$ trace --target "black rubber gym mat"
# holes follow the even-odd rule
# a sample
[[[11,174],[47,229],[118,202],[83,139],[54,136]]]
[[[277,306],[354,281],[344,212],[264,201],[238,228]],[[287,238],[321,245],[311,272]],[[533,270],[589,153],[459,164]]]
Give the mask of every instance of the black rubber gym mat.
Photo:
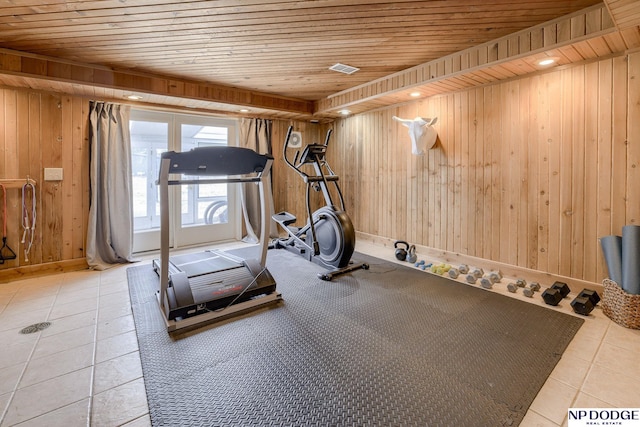
[[[584,320],[579,318],[358,253],[354,258],[369,262],[371,267],[325,282],[315,276],[323,269],[281,249],[269,251],[267,264],[285,300],[277,305],[175,337],[168,336],[154,294],[158,279],[150,264],[128,269],[129,285],[152,424],[156,426],[208,425],[212,426],[283,425],[343,426],[348,425],[484,426],[519,425],[526,411]]]

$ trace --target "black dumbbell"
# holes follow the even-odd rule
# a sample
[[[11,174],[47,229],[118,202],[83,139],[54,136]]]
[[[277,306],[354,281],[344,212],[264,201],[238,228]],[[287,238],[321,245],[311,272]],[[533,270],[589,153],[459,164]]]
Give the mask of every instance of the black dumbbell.
[[[557,281],[553,283],[551,287],[559,290],[562,296],[562,298],[565,298],[570,293],[570,289],[566,283]]]
[[[598,295],[596,291],[588,289],[583,289],[580,293],[571,303],[571,305],[575,313],[587,316],[595,307],[600,300],[600,296]]]
[[[555,306],[565,297],[570,293],[570,289],[566,283],[556,281],[551,287],[546,289],[542,294],[543,299],[546,304],[550,305]]]

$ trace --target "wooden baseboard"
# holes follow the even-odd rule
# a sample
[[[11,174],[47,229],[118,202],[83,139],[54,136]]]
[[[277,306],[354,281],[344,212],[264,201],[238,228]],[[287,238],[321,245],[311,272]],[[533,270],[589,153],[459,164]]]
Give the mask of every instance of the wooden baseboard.
[[[578,293],[585,288],[592,289],[602,295],[603,291],[602,284],[593,282],[549,273],[471,256],[419,245],[415,245],[419,261],[423,259],[429,262],[436,262],[445,263],[453,265],[466,264],[473,267],[480,267],[485,271],[500,270],[505,278],[523,278],[530,282],[539,282],[543,288],[548,287],[556,281],[564,282],[570,287],[573,293]],[[359,240],[381,246],[390,248],[390,257],[393,257],[395,240],[379,236],[372,235],[360,232],[356,232],[357,241]]]
[[[58,273],[83,270],[88,269],[88,265],[85,258],[40,264],[31,266],[24,266],[0,270],[0,283],[4,283],[23,279],[48,275]]]

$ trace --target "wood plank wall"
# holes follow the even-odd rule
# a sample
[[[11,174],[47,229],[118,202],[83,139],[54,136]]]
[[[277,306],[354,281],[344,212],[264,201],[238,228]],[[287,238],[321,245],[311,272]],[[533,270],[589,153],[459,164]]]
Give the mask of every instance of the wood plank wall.
[[[335,170],[343,177],[343,190],[348,200],[348,210],[358,231],[514,265],[596,282],[607,276],[597,238],[611,234],[620,234],[623,224],[640,224],[640,194],[637,189],[640,177],[640,52],[628,55],[569,67],[506,82],[444,95],[339,120],[335,125],[335,149],[327,155]],[[407,129],[391,119],[393,115],[405,118],[437,116],[438,143],[423,157],[412,155]]]
[[[275,211],[287,210],[298,216],[300,225],[305,217],[303,181],[281,161],[282,146],[288,125],[303,133],[303,142],[323,142],[328,128],[335,128],[327,159],[340,176],[348,210],[358,231],[393,239],[403,239],[422,245],[591,281],[600,281],[606,274],[597,237],[620,232],[623,224],[640,224],[640,195],[636,189],[640,177],[640,53],[626,55],[436,97],[342,119],[331,125],[282,120],[273,121]],[[0,179],[33,177],[37,182],[38,209],[37,238],[27,263],[22,252],[19,189],[8,190],[8,243],[20,257],[0,265],[2,269],[84,258],[88,207],[88,100],[78,97],[42,93],[25,89],[0,88]],[[407,130],[390,118],[395,115],[405,118],[437,116],[438,144],[426,156],[412,156]],[[44,167],[63,167],[65,180],[59,182],[43,182]],[[314,206],[320,201],[314,193]]]
[[[298,219],[296,226],[301,226],[306,223],[305,186],[303,179],[284,163],[282,151],[288,128],[293,125],[293,130],[302,133],[302,146],[313,142],[324,143],[327,131],[332,128],[332,124],[309,123],[309,122],[277,120],[273,122],[272,137],[273,154],[275,159],[273,169],[273,182],[274,204],[276,212],[285,210],[295,215]],[[319,193],[311,192],[312,209],[319,207],[323,201]],[[335,133],[331,137],[329,150],[338,149]],[[292,161],[297,149],[289,148],[287,154]],[[311,173],[311,168],[306,172]]]
[[[0,269],[5,269],[84,258],[89,189],[88,176],[88,102],[79,98],[38,92],[22,89],[0,88],[0,179],[25,179],[29,177],[36,180],[37,205],[36,239],[26,262],[22,242],[22,209],[21,188],[7,189],[7,244],[18,256],[16,260],[6,261],[0,265]],[[43,181],[44,168],[63,168],[64,177],[62,181]]]

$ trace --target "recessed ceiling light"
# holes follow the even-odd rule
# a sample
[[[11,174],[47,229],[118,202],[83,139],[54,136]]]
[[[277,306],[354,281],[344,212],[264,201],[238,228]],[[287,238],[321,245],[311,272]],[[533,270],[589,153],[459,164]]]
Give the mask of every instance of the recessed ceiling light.
[[[410,93],[410,96],[413,97],[420,97],[421,95],[421,93],[419,92],[414,92]]]
[[[345,109],[338,111],[338,113],[344,116],[346,116],[352,113],[350,112],[352,111]]]
[[[239,111],[243,113],[246,113],[250,111],[247,109],[240,109]]]
[[[141,100],[143,96],[135,95],[131,94],[133,95],[127,95],[126,98],[132,100]]]
[[[538,63],[538,65],[545,66],[551,65],[555,63],[555,59],[551,58],[545,58],[547,59],[540,60]]]

